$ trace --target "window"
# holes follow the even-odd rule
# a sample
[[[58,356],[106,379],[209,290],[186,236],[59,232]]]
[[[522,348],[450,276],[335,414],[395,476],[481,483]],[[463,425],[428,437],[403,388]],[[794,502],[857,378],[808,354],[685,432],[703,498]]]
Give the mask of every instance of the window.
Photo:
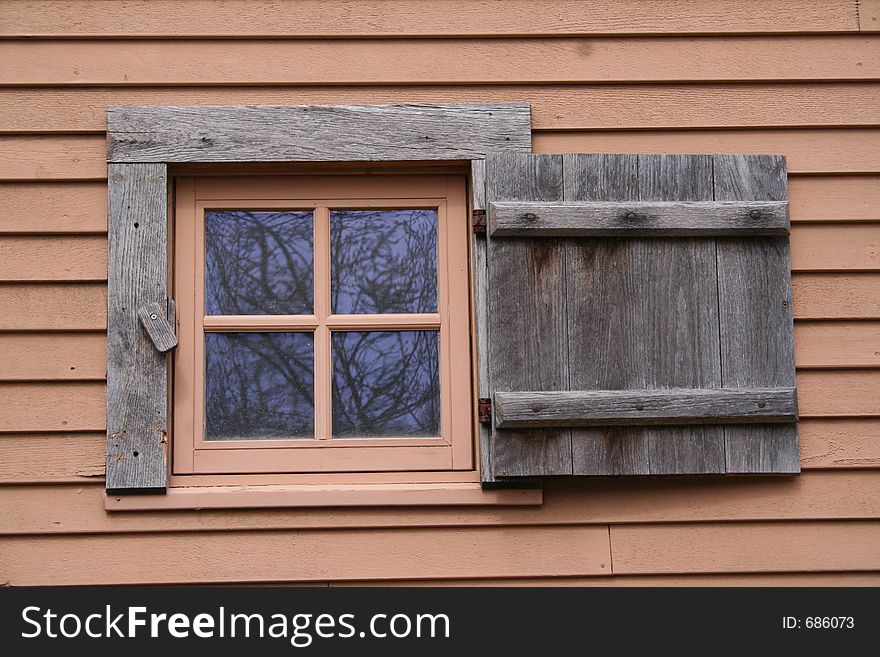
[[[449,175],[301,175],[281,177],[221,178],[179,178],[176,184],[173,284],[179,322],[179,347],[175,357],[172,473],[177,476],[264,473],[370,473],[420,471],[474,471],[470,335],[469,248],[465,177]]]

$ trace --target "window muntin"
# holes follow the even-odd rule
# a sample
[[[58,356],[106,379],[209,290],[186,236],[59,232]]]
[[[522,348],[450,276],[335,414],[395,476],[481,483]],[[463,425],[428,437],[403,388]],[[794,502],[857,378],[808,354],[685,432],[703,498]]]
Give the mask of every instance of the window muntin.
[[[362,177],[299,177],[279,182],[270,194],[261,193],[266,181],[230,181],[223,198],[200,199],[198,193],[178,194],[176,280],[181,328],[181,348],[176,363],[174,472],[178,474],[237,472],[353,472],[468,469],[473,467],[469,345],[468,252],[463,180],[450,176],[374,176],[366,185]],[[217,191],[216,178],[204,187]],[[312,295],[303,280],[311,275]],[[276,299],[271,292],[277,286],[282,292]]]

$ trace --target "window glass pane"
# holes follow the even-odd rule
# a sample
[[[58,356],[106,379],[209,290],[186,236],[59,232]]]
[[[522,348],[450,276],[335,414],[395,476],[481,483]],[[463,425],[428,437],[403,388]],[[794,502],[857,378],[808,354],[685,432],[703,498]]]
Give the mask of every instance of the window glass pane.
[[[311,211],[235,211],[208,210],[205,217],[205,313],[209,315],[311,314],[313,305],[313,224]]]
[[[411,210],[336,210],[331,212],[331,279],[332,312],[340,314],[419,313],[437,312],[437,211],[433,209],[415,209]]]
[[[206,333],[205,338],[206,367],[205,376],[205,408],[206,440],[239,439],[281,439],[314,437],[314,374],[312,333]]]
[[[333,385],[333,437],[408,437],[440,435],[440,412],[438,350],[438,331],[373,331],[369,332],[333,332],[332,337]]]

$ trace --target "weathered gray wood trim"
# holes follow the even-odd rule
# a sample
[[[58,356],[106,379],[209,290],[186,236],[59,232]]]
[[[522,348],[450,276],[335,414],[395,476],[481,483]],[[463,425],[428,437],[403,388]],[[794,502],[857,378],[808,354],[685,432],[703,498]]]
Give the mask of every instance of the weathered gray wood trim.
[[[722,370],[723,387],[795,387],[795,371],[790,252],[788,237],[766,237],[761,239],[717,239],[717,251]],[[797,424],[778,425],[726,426],[725,431],[726,468],[730,473],[796,473],[801,470]],[[783,202],[788,198],[785,157],[769,155],[716,155],[714,159],[715,197],[720,200],[769,201]]]
[[[709,236],[744,236],[751,237],[789,234],[788,206],[787,202],[697,201],[643,202],[633,201],[605,202],[521,203],[490,203],[488,217],[488,232],[491,237],[596,237],[677,236],[686,237]]]
[[[164,492],[167,485],[168,371],[166,355],[158,350],[138,320],[138,308],[153,303],[166,308],[168,293],[167,243],[168,219],[167,215],[168,181],[166,164],[110,164],[108,170],[109,195],[108,220],[108,299],[107,446],[106,487],[109,492]]]
[[[724,388],[711,389],[686,389],[496,392],[493,403],[495,423],[498,428],[531,428],[594,426],[771,423],[793,422],[797,420],[796,392],[794,388],[743,389]]]
[[[194,107],[131,106],[109,107],[107,113],[109,162],[304,162],[465,160],[484,159],[489,151],[531,151],[530,105],[524,103],[474,105],[433,104]]]
[[[138,316],[141,323],[157,350],[164,353],[173,349],[177,346],[178,342],[175,330],[172,324],[173,320],[166,319],[163,307],[158,302],[152,302],[138,309]]]

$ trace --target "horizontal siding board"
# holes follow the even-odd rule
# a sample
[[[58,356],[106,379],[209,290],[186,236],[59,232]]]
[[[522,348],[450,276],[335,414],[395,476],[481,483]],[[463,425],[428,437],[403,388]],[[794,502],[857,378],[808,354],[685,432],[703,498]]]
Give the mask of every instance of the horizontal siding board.
[[[880,176],[861,175],[863,176],[789,176],[790,212],[792,222],[849,222],[876,221],[880,220]]]
[[[616,523],[720,522],[795,520],[880,519],[880,498],[876,495],[880,472],[868,470],[810,471],[796,478],[678,478],[600,479],[545,482],[544,505],[538,506],[469,508],[464,516],[462,509],[437,507],[379,508],[302,508],[247,510],[114,512],[108,515],[104,510],[103,490],[98,483],[83,485],[82,477],[73,485],[0,485],[0,534],[147,533],[314,529],[453,527],[462,523],[464,517],[469,527],[505,527],[550,525],[601,525]],[[86,478],[93,470],[83,462]],[[656,504],[657,496],[662,496],[664,504]]]
[[[610,572],[608,532],[605,526],[591,527],[526,527],[501,530],[474,528],[426,529],[403,532],[392,529],[367,529],[356,532],[295,530],[275,532],[230,532],[68,537],[7,537],[0,545],[0,579],[15,585],[44,584],[99,584],[315,581],[334,579],[387,579],[467,577],[594,575]],[[94,561],[95,554],[103,554],[100,566]]]
[[[31,433],[27,434],[8,434],[0,436],[0,484],[24,484],[103,483],[105,471],[105,459],[106,437],[104,433]],[[98,490],[103,497],[103,486],[97,486],[93,489],[68,489],[70,493],[79,494],[94,492],[87,504],[95,504],[95,510],[103,509],[103,504],[96,499]],[[37,489],[47,504],[53,495],[49,490]],[[20,517],[21,510],[10,510]],[[0,497],[4,494],[0,486]]]
[[[611,525],[611,536],[615,574],[755,572],[867,571],[880,569],[880,552],[876,549],[880,540],[880,521],[825,522],[698,525]]]
[[[802,368],[880,367],[880,322],[874,321],[802,321],[795,324],[795,346],[797,367]]]
[[[763,0],[741,0],[733,4],[722,0],[705,0],[692,8],[670,0],[628,0],[609,3],[598,0],[579,2],[568,0],[513,0],[502,4],[487,0],[439,0],[417,5],[410,0],[374,0],[355,4],[341,0],[307,0],[289,4],[271,1],[233,0],[219,4],[205,0],[189,0],[184,6],[173,0],[139,2],[80,0],[75,2],[19,0],[7,0],[8,7],[0,19],[0,36],[113,37],[273,36],[278,37],[357,36],[432,36],[545,34],[552,35],[653,33],[828,32],[851,32],[860,29],[855,0],[802,0],[771,4]]]
[[[774,153],[786,156],[789,174],[872,173],[880,172],[880,130],[860,128],[830,130],[818,129],[783,130],[699,130],[629,131],[535,132],[533,146],[536,153],[589,152],[596,153]]]
[[[0,333],[0,381],[93,380],[102,380],[106,378],[106,336],[101,332],[87,333],[54,334],[26,333]]]
[[[792,267],[794,271],[870,271],[880,269],[880,222],[869,224],[808,224],[795,227],[791,233],[791,247]]]
[[[105,330],[107,313],[107,284],[85,283],[0,283],[0,308],[5,309],[0,315],[0,331]]]
[[[104,139],[91,136],[6,136],[0,138],[0,180],[19,181],[62,180],[107,180],[106,147]]]
[[[105,386],[103,382],[43,382],[39,383],[0,383],[0,397],[7,403],[5,412],[0,418],[0,432],[98,431],[105,429]],[[866,370],[806,370],[798,373],[798,406],[801,417],[880,417],[880,398],[875,394],[880,384],[880,369]]]
[[[793,310],[796,319],[873,319],[880,318],[880,275],[874,273],[852,274],[816,274],[796,273],[793,277]]]
[[[9,311],[0,315],[0,331],[42,331],[101,330],[106,328],[106,285],[97,283],[1,283],[0,288],[0,306]],[[880,319],[880,273],[831,274],[795,273],[793,277],[795,319]]]
[[[86,183],[24,182],[20,183],[0,183],[0,234],[42,234],[107,233],[107,187],[103,182]]]
[[[847,419],[811,419],[802,421],[799,426],[801,443],[801,461],[803,469],[829,468],[870,468],[875,469],[880,468],[880,418],[849,418]]]
[[[0,281],[107,281],[107,239],[102,236],[29,237],[13,236],[0,236]]]
[[[866,35],[813,36],[694,36],[557,38],[443,39],[234,40],[124,40],[75,41],[11,40],[0,42],[0,85],[212,85],[235,84],[292,85],[337,84],[423,84],[425,80],[444,84],[631,82],[822,80],[874,80],[880,77],[880,48]],[[743,57],[748,51],[760,56]]]
[[[880,124],[880,111],[875,100],[880,90],[880,83],[874,82],[728,84],[724,83],[599,85],[523,85],[499,84],[475,86],[424,84],[411,86],[320,86],[286,87],[258,86],[202,87],[29,87],[0,89],[0,132],[25,133],[104,132],[106,107],[121,105],[170,105],[189,106],[224,105],[373,104],[402,102],[453,103],[529,102],[532,107],[533,126],[539,130],[655,129],[836,126],[868,126]]]
[[[106,339],[102,332],[78,333],[0,333],[0,381],[53,380],[102,380],[106,374]],[[796,365],[800,368],[844,369],[851,368],[880,368],[880,321],[835,321],[807,320],[797,322],[795,326]]]
[[[506,579],[430,580],[413,580],[402,582],[329,582],[330,587],[400,586],[405,587],[469,587],[480,586],[503,587],[661,587],[864,587],[880,587],[880,572],[841,572],[837,573],[817,572],[813,573],[731,574],[694,575],[690,574],[674,575],[620,575],[583,578],[528,578]]]

